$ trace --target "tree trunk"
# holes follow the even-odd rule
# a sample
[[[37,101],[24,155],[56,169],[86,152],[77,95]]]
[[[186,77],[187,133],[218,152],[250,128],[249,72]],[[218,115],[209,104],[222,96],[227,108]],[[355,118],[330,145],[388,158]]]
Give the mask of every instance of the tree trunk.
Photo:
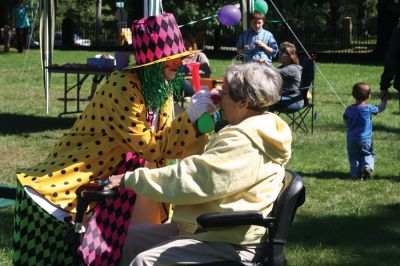
[[[400,9],[398,1],[394,0],[378,0],[377,7],[377,13],[378,11],[377,20],[377,42],[375,47],[373,53],[378,59],[383,59],[386,53],[391,34],[399,18],[400,13]]]
[[[102,15],[102,0],[97,0],[96,15],[95,35],[95,46],[98,46],[100,43],[100,36],[102,29],[101,17]]]

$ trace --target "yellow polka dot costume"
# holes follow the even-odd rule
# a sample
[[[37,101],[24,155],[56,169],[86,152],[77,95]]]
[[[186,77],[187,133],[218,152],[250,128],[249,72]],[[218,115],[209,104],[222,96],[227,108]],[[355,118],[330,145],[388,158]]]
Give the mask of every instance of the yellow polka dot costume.
[[[98,179],[104,179],[115,172],[128,151],[135,153],[147,161],[161,165],[164,159],[178,158],[201,152],[207,140],[207,136],[198,136],[186,113],[182,113],[172,120],[172,99],[168,100],[160,110],[158,128],[156,133],[147,122],[147,108],[141,92],[141,83],[135,70],[127,70],[119,72],[113,72],[107,82],[96,94],[86,109],[79,117],[70,131],[58,141],[46,160],[33,167],[19,170],[17,174],[18,180],[22,186],[30,186],[52,203],[66,210],[74,212],[76,205],[75,190],[79,186]]]

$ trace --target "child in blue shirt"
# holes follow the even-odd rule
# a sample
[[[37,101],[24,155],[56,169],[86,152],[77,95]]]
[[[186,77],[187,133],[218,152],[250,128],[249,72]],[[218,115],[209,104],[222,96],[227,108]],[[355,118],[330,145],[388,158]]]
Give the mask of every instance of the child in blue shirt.
[[[350,167],[350,175],[352,179],[367,179],[371,177],[371,174],[374,169],[374,162],[375,154],[373,153],[372,142],[372,115],[376,115],[384,110],[384,103],[382,103],[378,106],[366,104],[366,101],[371,97],[371,88],[367,83],[359,82],[354,85],[352,89],[352,95],[355,100],[355,104],[347,107],[343,115],[345,121],[347,126],[347,148]]]

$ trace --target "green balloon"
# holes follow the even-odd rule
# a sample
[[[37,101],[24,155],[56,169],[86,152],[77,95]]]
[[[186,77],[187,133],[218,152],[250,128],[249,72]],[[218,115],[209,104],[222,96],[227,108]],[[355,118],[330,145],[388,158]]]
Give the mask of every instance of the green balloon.
[[[254,3],[254,10],[259,11],[265,15],[266,13],[267,15],[268,9],[268,4],[263,0],[255,0]]]

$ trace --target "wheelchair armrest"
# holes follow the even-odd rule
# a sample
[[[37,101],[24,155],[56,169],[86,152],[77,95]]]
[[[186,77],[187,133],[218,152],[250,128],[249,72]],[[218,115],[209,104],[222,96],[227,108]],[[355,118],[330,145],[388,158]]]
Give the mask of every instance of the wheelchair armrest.
[[[262,213],[258,211],[236,211],[238,212],[214,213],[209,213],[198,216],[196,220],[198,224],[201,228],[210,228],[221,227],[234,226],[253,225],[257,225],[267,227],[273,227],[276,220],[274,217],[263,217]]]

